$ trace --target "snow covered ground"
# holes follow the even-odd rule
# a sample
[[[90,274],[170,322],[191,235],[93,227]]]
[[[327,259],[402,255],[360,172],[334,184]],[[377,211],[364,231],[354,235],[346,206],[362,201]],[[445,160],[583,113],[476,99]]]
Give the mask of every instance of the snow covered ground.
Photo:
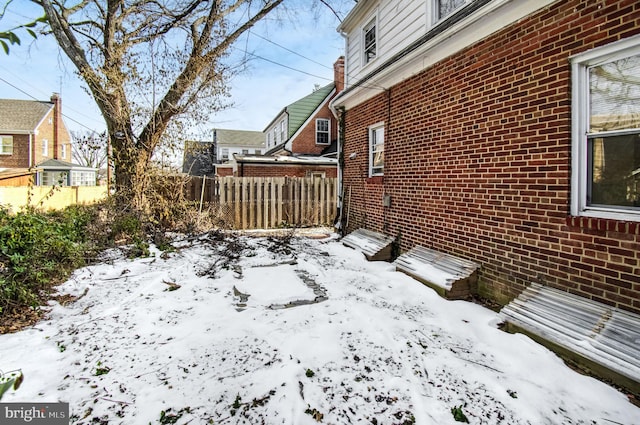
[[[153,250],[154,257],[130,260],[113,250],[102,263],[79,270],[59,291],[80,297],[75,303],[53,303],[45,321],[16,334],[0,335],[0,370],[22,369],[26,378],[20,390],[6,394],[3,402],[70,402],[73,423],[146,424],[168,423],[187,424],[457,424],[453,413],[464,414],[471,424],[640,424],[640,410],[613,388],[571,370],[551,352],[522,335],[498,331],[499,316],[481,305],[440,299],[434,291],[400,273],[387,263],[366,261],[361,254],[340,244],[335,237],[320,240],[294,239],[290,245],[274,238],[225,238],[215,235],[177,243],[178,250],[169,254]]]

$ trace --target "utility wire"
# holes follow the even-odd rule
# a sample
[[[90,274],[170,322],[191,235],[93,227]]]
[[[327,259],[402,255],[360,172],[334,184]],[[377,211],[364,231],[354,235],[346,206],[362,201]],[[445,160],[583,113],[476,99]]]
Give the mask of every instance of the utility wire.
[[[255,36],[272,44],[283,49],[300,57],[323,67],[331,70],[332,68],[324,64],[307,57],[286,47],[271,40],[254,32],[250,32],[250,34]]]
[[[0,80],[8,85],[24,94],[33,100],[41,102],[42,100],[38,99],[27,92],[18,87],[4,79],[5,78],[0,77]],[[100,134],[95,130],[82,123],[71,117],[63,113],[61,114],[64,118],[69,120],[85,128],[95,134]]]

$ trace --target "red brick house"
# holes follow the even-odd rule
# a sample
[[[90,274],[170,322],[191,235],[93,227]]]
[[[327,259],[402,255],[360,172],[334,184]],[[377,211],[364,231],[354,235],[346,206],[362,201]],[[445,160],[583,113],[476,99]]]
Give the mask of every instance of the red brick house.
[[[264,130],[265,144],[267,150],[265,155],[249,155],[239,154],[235,155],[236,166],[234,170],[236,176],[259,176],[278,177],[282,176],[299,177],[313,176],[324,177],[337,177],[337,164],[336,153],[338,128],[336,116],[329,107],[329,102],[344,88],[344,58],[340,57],[334,64],[334,81],[326,86],[318,88],[308,95],[284,107]]]
[[[40,101],[5,99],[0,99],[0,185],[22,185],[32,179],[27,176],[36,175],[36,184],[43,185],[59,184],[68,185],[95,185],[96,170],[71,164],[71,137],[62,118],[60,95],[54,93],[49,101]]]
[[[346,37],[345,89],[331,103],[343,120],[344,138],[339,149],[344,158],[343,191],[350,194],[348,231],[363,227],[398,238],[402,251],[420,245],[480,263],[478,290],[480,294],[505,304],[531,283],[541,283],[631,311],[640,312],[640,78],[640,2],[633,0],[428,0],[404,2],[400,10],[394,0],[360,0],[338,28]]]

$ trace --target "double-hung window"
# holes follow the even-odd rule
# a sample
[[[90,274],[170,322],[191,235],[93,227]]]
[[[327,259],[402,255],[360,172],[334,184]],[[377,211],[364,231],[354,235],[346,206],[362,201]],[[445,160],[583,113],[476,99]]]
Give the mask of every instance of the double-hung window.
[[[580,215],[627,220],[640,220],[640,35],[617,42],[572,57],[572,198],[571,211],[573,215]]]
[[[327,119],[316,119],[316,144],[330,144],[330,121]]]
[[[0,136],[0,155],[9,155],[13,154],[13,136]]]
[[[374,17],[364,26],[363,31],[363,63],[367,64],[377,57],[377,17]]]
[[[379,123],[369,128],[369,176],[382,176],[384,173],[384,123]]]
[[[49,144],[47,139],[43,139],[42,144],[42,155],[46,157],[49,155]]]

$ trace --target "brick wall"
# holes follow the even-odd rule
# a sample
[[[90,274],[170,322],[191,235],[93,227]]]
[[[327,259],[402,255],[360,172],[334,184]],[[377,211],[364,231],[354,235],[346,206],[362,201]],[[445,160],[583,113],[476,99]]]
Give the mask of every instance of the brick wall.
[[[328,106],[328,102],[326,102],[324,106],[309,120],[307,125],[302,129],[296,138],[292,141],[292,152],[298,154],[319,155],[329,145],[319,144],[321,145],[316,144],[316,119],[321,118],[330,119],[330,137],[329,142],[337,138],[337,125],[336,120]]]
[[[533,281],[558,287],[612,305],[640,313],[640,224],[569,217],[570,187],[571,117],[569,56],[640,33],[640,3],[636,1],[575,1],[561,1],[441,62],[346,113],[345,128],[345,190],[350,209],[349,228],[365,227],[400,237],[403,250],[419,244],[476,261],[481,264],[479,288],[482,294],[504,303]],[[385,121],[385,178],[368,179],[367,126]],[[382,207],[382,194],[391,195],[392,207]]]
[[[308,173],[315,172],[324,172],[327,178],[337,178],[337,166],[312,166],[290,165],[276,165],[254,164],[246,164],[238,164],[238,177],[309,177]]]
[[[29,158],[28,154],[29,144],[29,135],[13,135],[13,154],[9,155],[0,155],[0,168],[29,168]]]

